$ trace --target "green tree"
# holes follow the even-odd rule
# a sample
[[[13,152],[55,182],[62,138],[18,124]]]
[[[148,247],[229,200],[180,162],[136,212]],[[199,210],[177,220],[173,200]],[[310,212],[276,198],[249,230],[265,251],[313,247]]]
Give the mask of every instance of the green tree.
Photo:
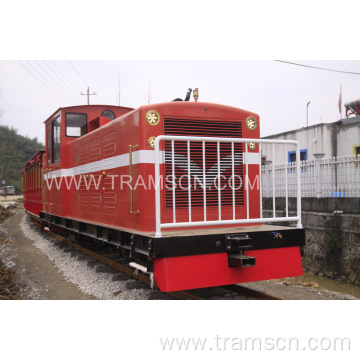
[[[15,187],[16,192],[21,192],[21,174],[22,168],[29,159],[40,149],[44,149],[44,145],[36,140],[38,138],[30,139],[18,134],[16,129],[6,126],[0,125],[0,168],[2,165],[2,179],[6,181],[6,185],[11,185]]]

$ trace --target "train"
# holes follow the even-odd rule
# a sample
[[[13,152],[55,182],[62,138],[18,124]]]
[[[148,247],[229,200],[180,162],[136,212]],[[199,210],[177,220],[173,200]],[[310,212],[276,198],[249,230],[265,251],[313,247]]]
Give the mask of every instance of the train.
[[[109,105],[82,105],[59,108],[45,120],[45,149],[39,150],[23,167],[21,177],[25,211],[40,222],[42,231],[61,231],[75,242],[90,241],[112,244],[133,270],[149,274],[162,292],[169,292],[218,286],[302,275],[301,249],[305,243],[305,232],[301,225],[301,209],[296,216],[277,217],[263,218],[262,211],[260,119],[258,114],[231,106],[199,101],[197,88],[192,102],[189,98],[189,91],[185,100],[180,99],[133,108]]]

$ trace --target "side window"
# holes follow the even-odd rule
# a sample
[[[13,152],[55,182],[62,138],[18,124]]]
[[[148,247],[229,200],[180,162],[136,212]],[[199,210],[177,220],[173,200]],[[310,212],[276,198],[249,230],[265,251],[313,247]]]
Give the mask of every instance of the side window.
[[[295,162],[296,160],[296,153],[295,151],[291,151],[289,152],[288,153],[288,162]],[[307,160],[307,149],[303,149],[305,150],[300,150],[300,161],[304,161]]]
[[[51,142],[50,133],[50,129],[48,129],[47,132],[47,152],[48,164],[52,163],[51,162]]]
[[[87,132],[87,116],[86,114],[74,113],[66,113],[65,118],[65,124],[66,128],[65,135],[68,137],[79,137],[85,135]]]
[[[61,161],[61,148],[60,144],[61,140],[60,116],[58,116],[52,123],[52,163],[56,163]]]

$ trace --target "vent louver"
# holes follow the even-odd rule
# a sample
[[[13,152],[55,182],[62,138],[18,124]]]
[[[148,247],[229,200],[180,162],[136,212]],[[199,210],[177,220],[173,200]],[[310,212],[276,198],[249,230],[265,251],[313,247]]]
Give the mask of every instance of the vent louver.
[[[242,122],[236,121],[209,119],[185,119],[164,117],[164,135],[194,136],[238,138],[242,138]],[[189,202],[188,195],[188,149],[186,141],[175,141],[174,146],[174,167],[176,187],[175,192],[175,198],[176,208],[188,207]],[[190,142],[190,171],[191,201],[192,207],[198,206],[203,206],[204,202],[203,183],[203,146],[202,142]],[[211,207],[218,206],[219,202],[218,187],[218,164],[217,143],[206,142],[205,145],[205,173],[206,201],[207,207]],[[220,168],[221,206],[232,205],[233,197],[232,186],[232,151],[230,143],[220,143]],[[244,190],[240,179],[243,179],[243,160],[242,156],[243,150],[243,144],[234,144],[235,205],[244,205]],[[169,182],[173,180],[169,175],[172,176],[172,148],[171,141],[165,141],[165,178],[169,179],[166,191],[166,207],[173,208],[173,193],[171,184]]]

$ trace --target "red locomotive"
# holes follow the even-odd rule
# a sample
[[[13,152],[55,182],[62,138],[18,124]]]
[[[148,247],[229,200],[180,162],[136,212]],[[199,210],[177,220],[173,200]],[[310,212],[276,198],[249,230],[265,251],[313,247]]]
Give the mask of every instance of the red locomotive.
[[[233,107],[203,102],[174,101],[144,106],[137,109],[116,106],[92,105],[60,108],[45,121],[46,143],[45,149],[38,152],[23,168],[22,177],[25,210],[40,220],[43,228],[61,229],[76,241],[83,238],[100,240],[117,246],[133,268],[151,273],[160,289],[166,292],[302,275],[300,248],[304,243],[305,234],[300,222],[300,212],[294,217],[263,219],[261,208],[261,169],[259,115]],[[298,228],[270,225],[266,223],[285,220],[298,222]]]

